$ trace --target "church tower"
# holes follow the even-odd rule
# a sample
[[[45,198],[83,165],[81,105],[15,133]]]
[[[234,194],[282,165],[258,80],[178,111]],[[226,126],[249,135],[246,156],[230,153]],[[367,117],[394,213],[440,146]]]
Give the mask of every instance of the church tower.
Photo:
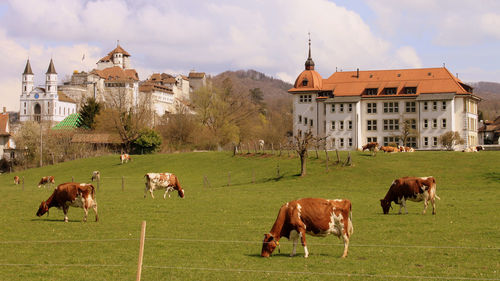
[[[34,74],[33,74],[29,59],[28,59],[23,73],[22,76],[22,95],[26,95],[30,93],[34,88]]]
[[[48,97],[57,97],[57,75],[52,58],[46,73],[46,85],[45,90]]]

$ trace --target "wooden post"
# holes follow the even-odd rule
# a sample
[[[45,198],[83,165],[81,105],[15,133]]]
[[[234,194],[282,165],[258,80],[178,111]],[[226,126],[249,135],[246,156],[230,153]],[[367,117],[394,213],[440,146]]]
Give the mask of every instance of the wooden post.
[[[280,142],[279,147],[279,157],[283,156],[282,155],[282,146]]]
[[[24,191],[25,182],[24,179],[24,175],[22,178],[22,190]]]
[[[53,151],[51,154],[52,158],[52,165],[56,164],[55,163],[55,159]]]
[[[341,162],[340,159],[338,151],[338,149],[336,149],[337,163],[338,164]]]
[[[140,281],[141,279],[142,270],[143,258],[144,249],[145,237],[146,225],[146,221],[142,221],[141,229],[140,244],[139,254],[138,261],[138,266],[136,278],[136,281]]]
[[[272,142],[271,144],[271,150],[273,157],[274,155],[274,146]]]
[[[252,170],[252,184],[256,183],[255,182],[255,172],[256,171]]]
[[[325,157],[326,169],[327,173],[329,169],[328,164],[329,166],[329,157],[328,152],[326,148],[326,145],[324,150],[325,152]]]
[[[124,180],[124,176],[122,176],[122,191],[124,191],[125,181]]]
[[[74,177],[72,175],[72,182],[74,182]]]
[[[343,165],[344,166],[351,166],[352,164],[350,150],[348,153],[348,156],[346,160]]]
[[[250,154],[250,145],[248,141],[247,144],[247,154]]]
[[[277,178],[281,177],[280,176],[280,169],[279,162],[277,162]]]

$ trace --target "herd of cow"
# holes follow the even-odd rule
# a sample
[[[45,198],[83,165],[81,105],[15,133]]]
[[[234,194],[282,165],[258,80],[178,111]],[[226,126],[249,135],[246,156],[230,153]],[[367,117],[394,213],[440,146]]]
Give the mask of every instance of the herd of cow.
[[[293,249],[290,256],[294,256],[299,238],[304,249],[306,259],[309,254],[306,242],[306,234],[323,237],[332,234],[344,240],[344,251],[341,257],[346,257],[348,253],[349,239],[353,232],[352,215],[352,206],[349,199],[337,199],[331,200],[319,198],[304,198],[297,200],[291,201],[281,206],[277,218],[270,231],[264,235],[261,257],[269,257],[278,246],[280,238],[285,237],[293,241]],[[404,206],[407,214],[406,200],[417,202],[424,201],[424,215],[430,201],[433,208],[433,215],[436,214],[435,198],[440,199],[436,194],[436,181],[434,177],[405,177],[394,180],[384,198],[379,200],[384,214],[388,214],[393,202],[400,205],[399,214]],[[97,205],[95,187],[91,184],[71,182],[59,184],[51,195],[46,201],[42,201],[36,215],[41,216],[49,212],[50,208],[55,207],[64,211],[64,222],[68,221],[67,215],[69,207],[83,208],[85,214],[82,221],[86,222],[89,208],[94,209],[96,221],[98,221]],[[144,198],[148,191],[154,200],[153,190],[165,188],[164,199],[173,191],[177,191],[179,197],[184,198],[184,192],[177,177],[170,173],[148,173],[144,176],[146,180]],[[40,180],[38,187],[55,184],[54,176],[47,176]],[[100,172],[95,170],[92,174],[92,181],[100,179]],[[130,160],[130,156],[120,155],[122,164],[127,162],[123,159]],[[19,176],[14,176],[14,182],[19,185]]]

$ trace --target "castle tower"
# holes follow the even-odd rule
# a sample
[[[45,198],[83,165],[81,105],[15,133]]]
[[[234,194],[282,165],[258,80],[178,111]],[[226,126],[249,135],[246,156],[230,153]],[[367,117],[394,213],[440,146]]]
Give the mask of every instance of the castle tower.
[[[26,64],[25,69],[22,75],[22,95],[26,95],[30,93],[34,88],[34,75],[32,71],[29,59],[28,59]]]
[[[48,69],[46,73],[46,85],[45,89],[46,93],[49,97],[57,97],[57,75],[52,58],[51,60]]]

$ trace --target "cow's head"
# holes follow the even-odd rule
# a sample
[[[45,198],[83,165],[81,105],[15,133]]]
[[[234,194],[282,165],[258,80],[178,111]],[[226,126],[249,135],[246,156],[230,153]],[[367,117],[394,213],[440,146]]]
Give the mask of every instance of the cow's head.
[[[184,198],[184,190],[181,188],[179,188],[178,191],[178,195],[179,197]]]
[[[279,243],[272,235],[268,233],[269,234],[265,234],[264,238],[263,243],[261,254],[262,257],[269,257],[275,249],[277,247],[279,247]]]
[[[45,214],[45,213],[49,211],[49,208],[46,202],[44,201],[42,201],[36,214],[36,215],[40,217],[41,216]]]
[[[389,213],[389,209],[392,208],[391,203],[391,201],[384,199],[380,199],[381,206],[383,210],[384,215]]]

